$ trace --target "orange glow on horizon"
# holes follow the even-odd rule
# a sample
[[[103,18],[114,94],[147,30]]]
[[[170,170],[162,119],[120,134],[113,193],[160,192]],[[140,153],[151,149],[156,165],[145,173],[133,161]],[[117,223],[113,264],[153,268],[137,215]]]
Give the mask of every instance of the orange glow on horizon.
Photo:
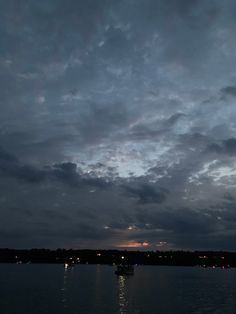
[[[128,241],[129,242],[124,242],[116,245],[116,247],[123,248],[137,248],[146,247],[150,246],[149,242],[145,241],[144,242]]]

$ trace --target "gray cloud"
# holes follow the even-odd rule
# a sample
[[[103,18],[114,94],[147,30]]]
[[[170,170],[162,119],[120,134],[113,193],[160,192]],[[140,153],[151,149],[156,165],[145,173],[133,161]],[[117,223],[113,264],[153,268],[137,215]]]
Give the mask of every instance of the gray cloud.
[[[37,2],[32,0],[14,1],[0,2],[0,30],[2,42],[0,49],[0,79],[1,85],[0,110],[0,208],[1,246],[29,247],[34,246],[115,247],[128,241],[148,241],[154,250],[159,242],[167,242],[166,248],[197,248],[229,249],[234,247],[233,241],[235,222],[234,212],[236,165],[234,160],[236,149],[235,108],[235,22],[236,6],[233,0],[219,1],[192,0],[102,1],[49,0]]]
[[[209,149],[213,151],[218,153],[222,153],[231,155],[235,155],[236,151],[236,139],[234,138],[230,138],[221,142],[220,144],[214,143],[209,146]]]
[[[157,203],[162,203],[165,201],[167,192],[163,189],[157,188],[150,184],[146,184],[142,183],[142,184],[134,186],[130,185],[125,187],[126,194],[137,199],[140,204]]]
[[[236,94],[236,87],[234,86],[228,86],[221,89],[221,90],[224,95],[227,95],[234,96],[235,98]]]

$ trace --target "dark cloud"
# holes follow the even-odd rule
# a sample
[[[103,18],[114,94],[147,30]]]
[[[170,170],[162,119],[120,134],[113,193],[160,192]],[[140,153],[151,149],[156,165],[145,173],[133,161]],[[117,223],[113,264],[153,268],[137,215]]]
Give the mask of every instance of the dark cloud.
[[[15,156],[10,154],[3,149],[1,147],[0,154],[0,172],[1,172],[3,176],[7,176],[14,177],[21,180],[24,180],[31,183],[38,182],[44,179],[44,172],[33,167],[28,165],[24,165],[20,164],[20,163]]]
[[[223,95],[228,95],[236,97],[236,87],[234,86],[229,86],[222,88],[221,91]]]
[[[236,95],[235,80],[235,20],[236,6],[234,1],[186,0],[167,1],[163,0],[131,1],[102,0],[98,1],[63,0],[21,1],[13,0],[0,3],[0,32],[2,43],[0,50],[0,81],[1,85],[0,106],[0,211],[1,244],[19,247],[34,246],[114,247],[123,241],[149,241],[155,250],[157,242],[168,242],[168,248],[232,248],[235,224],[234,205],[235,196],[236,113],[234,101]]]
[[[52,177],[54,177],[62,182],[70,184],[72,186],[76,186],[77,188],[79,181],[79,175],[77,172],[77,165],[73,163],[69,162],[65,163],[65,162],[60,164],[56,164],[51,168],[49,168],[48,175],[52,174]]]
[[[235,223],[235,215],[233,216],[226,211],[226,217],[219,212],[215,211],[210,211],[209,209],[193,210],[189,208],[185,208],[181,209],[170,209],[149,213],[137,210],[137,218],[143,226],[148,223],[148,229],[141,235],[152,243],[157,243],[159,239],[163,239],[168,242],[172,243],[174,248],[181,246],[186,249],[191,249],[195,248],[202,249],[209,249],[218,247],[216,242],[218,238],[222,243],[231,237],[230,243],[228,243],[227,248],[232,247],[233,234],[229,235],[229,230],[233,230]],[[228,221],[231,219],[231,226],[230,226]]]
[[[10,154],[1,148],[0,157],[1,164],[0,165],[0,170],[4,176],[14,178],[19,180],[23,180],[29,183],[39,183],[44,180],[53,181],[57,180],[65,184],[69,184],[71,187],[80,188],[86,185],[88,186],[100,188],[106,188],[111,186],[111,183],[106,182],[106,179],[102,178],[98,178],[91,175],[82,174],[80,170],[75,163],[69,162],[63,162],[59,164],[55,164],[52,166],[45,166],[41,169],[39,169],[35,166],[31,165],[23,164],[13,155]]]
[[[177,113],[173,115],[168,119],[167,118],[166,124],[167,126],[171,126],[175,124],[177,122],[179,122],[177,121],[186,115],[182,113]]]
[[[228,192],[227,191],[224,195],[224,199],[228,200],[229,201],[235,201],[235,198]]]
[[[142,184],[132,184],[132,183],[128,186],[129,185],[122,187],[124,188],[127,195],[129,195],[134,198],[141,204],[145,204],[154,203],[159,204],[157,203],[162,203],[165,201],[167,192],[166,190],[155,186],[155,185],[140,183]]]
[[[17,162],[17,158],[3,149],[3,148],[0,147],[0,159],[3,164],[3,162],[8,163],[15,163]]]
[[[185,117],[186,115],[182,113],[177,113],[172,115],[168,118],[162,119],[158,118],[151,123],[145,124],[138,124],[131,128],[128,134],[125,134],[125,137],[128,138],[135,140],[150,140],[157,141],[166,134],[167,134],[172,131],[171,130],[178,122],[181,123],[181,118]]]
[[[226,140],[223,140],[220,144],[216,143],[211,144],[209,147],[210,150],[217,153],[227,154],[231,155],[235,155],[236,153],[236,139],[234,138],[230,138]]]

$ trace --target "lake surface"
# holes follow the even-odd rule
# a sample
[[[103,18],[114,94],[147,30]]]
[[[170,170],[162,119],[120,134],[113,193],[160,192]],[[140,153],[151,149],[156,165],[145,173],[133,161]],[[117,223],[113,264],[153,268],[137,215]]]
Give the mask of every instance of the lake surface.
[[[208,269],[184,267],[140,266],[135,268],[135,275],[131,277],[115,276],[113,266],[95,265],[78,265],[73,268],[65,270],[62,265],[32,265],[0,264],[0,313],[5,314],[100,314],[201,314],[229,314],[236,314],[236,269],[223,270],[219,269]]]

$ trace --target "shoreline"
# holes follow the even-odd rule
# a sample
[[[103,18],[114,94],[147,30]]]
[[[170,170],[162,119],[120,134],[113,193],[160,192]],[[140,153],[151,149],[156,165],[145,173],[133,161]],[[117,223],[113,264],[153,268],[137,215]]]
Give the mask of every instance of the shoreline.
[[[214,267],[227,268],[236,267],[236,252],[214,251],[149,251],[105,250],[89,250],[59,249],[55,250],[43,249],[29,249],[23,250],[2,248],[0,251],[0,263],[31,264],[63,264],[67,262],[71,262],[74,264],[91,264],[116,265],[120,264],[164,266],[197,266],[206,268],[209,267]]]

